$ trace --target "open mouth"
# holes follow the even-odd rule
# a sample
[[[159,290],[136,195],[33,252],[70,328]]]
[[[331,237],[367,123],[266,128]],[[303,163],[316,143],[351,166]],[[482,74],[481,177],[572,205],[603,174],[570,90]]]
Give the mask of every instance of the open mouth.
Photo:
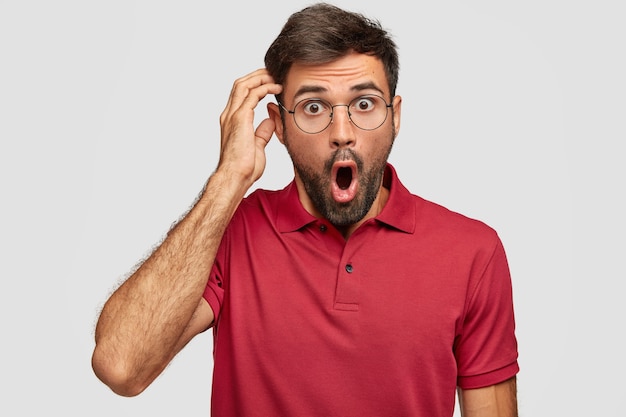
[[[349,167],[340,167],[337,171],[336,178],[336,182],[338,186],[342,191],[348,189],[353,180],[352,169]]]
[[[332,182],[331,191],[333,199],[339,203],[346,203],[352,200],[356,195],[358,189],[357,172],[357,164],[352,160],[343,160],[334,163],[332,171],[334,181]]]

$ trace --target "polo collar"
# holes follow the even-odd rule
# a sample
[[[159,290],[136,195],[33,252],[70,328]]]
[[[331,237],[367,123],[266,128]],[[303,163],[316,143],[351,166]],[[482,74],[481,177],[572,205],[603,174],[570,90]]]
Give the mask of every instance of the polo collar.
[[[415,204],[410,193],[400,181],[393,166],[388,163],[385,169],[383,180],[384,185],[390,189],[389,197],[384,207],[375,220],[406,233],[413,233],[415,229],[416,213]],[[278,230],[282,233],[292,232],[300,229],[318,220],[305,210],[299,199],[297,186],[294,180],[284,188],[277,211],[276,223]]]
[[[299,199],[297,187],[295,179],[284,188],[277,209],[277,214],[276,222],[278,230],[282,233],[293,232],[302,228],[307,225],[316,221],[317,219],[307,211],[302,205]]]
[[[385,169],[383,180],[383,185],[389,189],[389,197],[383,209],[375,219],[380,222],[406,233],[414,233],[416,226],[416,206],[412,195],[400,181],[394,167],[388,163]]]

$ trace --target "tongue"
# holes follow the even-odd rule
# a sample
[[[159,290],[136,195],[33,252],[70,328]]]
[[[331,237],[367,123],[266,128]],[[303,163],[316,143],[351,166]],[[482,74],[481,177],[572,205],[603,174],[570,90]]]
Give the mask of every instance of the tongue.
[[[348,166],[341,166],[336,168],[334,179],[331,189],[332,196],[335,201],[339,203],[346,203],[350,201],[355,197],[358,187],[358,182],[355,180],[352,167]]]

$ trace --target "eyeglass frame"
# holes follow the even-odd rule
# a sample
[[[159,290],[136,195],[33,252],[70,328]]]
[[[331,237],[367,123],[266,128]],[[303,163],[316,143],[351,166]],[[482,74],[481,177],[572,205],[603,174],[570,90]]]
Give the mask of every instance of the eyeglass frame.
[[[290,110],[283,105],[280,100],[277,100],[278,106],[292,115],[295,125],[303,132],[307,134],[317,134],[322,132],[328,128],[332,123],[334,119],[334,108],[337,107],[343,106],[347,107],[348,118],[353,125],[362,130],[371,131],[378,129],[384,124],[387,119],[389,112],[389,108],[393,108],[393,103],[388,103],[382,96],[375,94],[367,94],[358,96],[353,99],[347,104],[332,104],[326,100],[316,97],[311,97],[300,100],[294,105],[294,109]],[[298,123],[295,116],[295,110],[301,102],[306,100],[317,100],[330,106],[329,122],[324,128],[316,132],[308,132],[301,128]],[[372,96],[380,98],[385,104],[386,113],[384,118],[378,126],[369,129],[363,128],[353,121],[350,110],[350,105],[357,100],[367,97],[372,97]]]

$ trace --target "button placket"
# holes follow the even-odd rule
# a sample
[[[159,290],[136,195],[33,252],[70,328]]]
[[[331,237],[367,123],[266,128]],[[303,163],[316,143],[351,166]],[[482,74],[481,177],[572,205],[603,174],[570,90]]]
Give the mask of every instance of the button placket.
[[[360,277],[353,261],[348,259],[345,256],[341,259],[337,273],[338,274],[335,304],[335,309],[347,311],[358,311],[359,307],[360,284]]]

